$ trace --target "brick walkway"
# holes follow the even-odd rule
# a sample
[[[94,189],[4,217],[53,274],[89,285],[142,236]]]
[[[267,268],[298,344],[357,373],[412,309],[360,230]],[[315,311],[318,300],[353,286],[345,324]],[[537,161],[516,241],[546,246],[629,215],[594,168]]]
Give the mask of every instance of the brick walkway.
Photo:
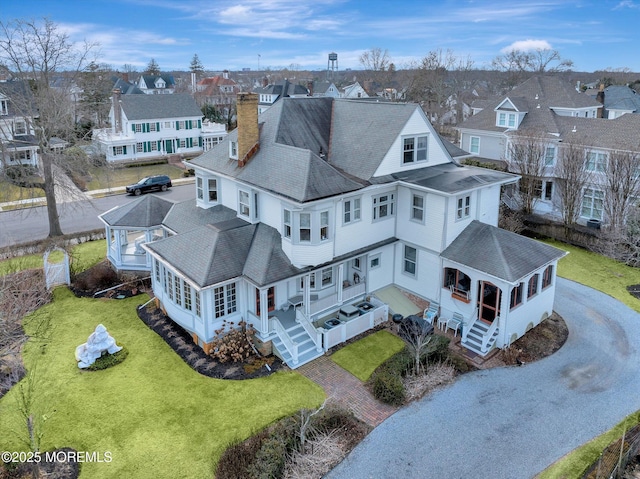
[[[346,371],[336,364],[327,356],[323,356],[300,367],[296,370],[323,388],[328,398],[348,410],[352,411],[357,418],[370,425],[376,427],[395,412],[398,408],[381,403],[372,396],[360,380]]]

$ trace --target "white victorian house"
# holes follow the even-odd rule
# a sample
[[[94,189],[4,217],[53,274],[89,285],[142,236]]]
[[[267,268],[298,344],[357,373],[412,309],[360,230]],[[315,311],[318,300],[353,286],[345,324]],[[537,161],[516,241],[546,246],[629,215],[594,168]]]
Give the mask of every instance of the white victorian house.
[[[418,105],[328,98],[283,98],[258,117],[258,95],[242,92],[238,97],[238,126],[222,143],[189,163],[196,173],[195,199],[172,205],[161,224],[168,237],[145,243],[155,297],[171,319],[192,334],[194,340],[207,351],[217,331],[228,322],[248,321],[257,331],[258,340],[268,345],[293,368],[315,358],[329,348],[387,319],[390,308],[376,294],[388,288],[399,288],[439,305],[441,321],[458,318],[465,346],[483,355],[495,347],[504,347],[552,313],[557,260],[565,254],[560,250],[497,228],[501,186],[517,182],[517,175],[456,164]],[[112,225],[119,219],[118,213],[110,212]]]

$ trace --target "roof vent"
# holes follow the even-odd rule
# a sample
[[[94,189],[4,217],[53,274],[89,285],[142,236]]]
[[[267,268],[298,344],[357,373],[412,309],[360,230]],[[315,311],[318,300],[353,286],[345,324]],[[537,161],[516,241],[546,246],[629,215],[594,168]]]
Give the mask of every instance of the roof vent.
[[[572,131],[574,133],[578,132],[577,131],[576,127],[574,124]]]
[[[537,100],[539,99],[539,95],[537,93],[535,96],[536,101]]]
[[[538,109],[540,109],[540,104],[538,103],[536,107]]]

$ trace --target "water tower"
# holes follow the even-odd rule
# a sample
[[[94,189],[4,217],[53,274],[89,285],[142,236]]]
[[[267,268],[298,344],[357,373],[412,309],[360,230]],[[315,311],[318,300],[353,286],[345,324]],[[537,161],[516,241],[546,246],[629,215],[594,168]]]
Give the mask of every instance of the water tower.
[[[333,81],[338,68],[338,54],[333,52],[328,54],[327,78],[327,80]]]

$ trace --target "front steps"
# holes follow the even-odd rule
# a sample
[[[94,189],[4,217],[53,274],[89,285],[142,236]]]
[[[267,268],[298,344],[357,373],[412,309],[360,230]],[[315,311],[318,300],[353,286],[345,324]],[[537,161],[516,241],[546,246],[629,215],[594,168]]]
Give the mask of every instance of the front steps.
[[[490,326],[482,321],[476,320],[469,331],[465,340],[461,341],[461,345],[473,352],[483,357],[485,357],[493,348],[498,335],[498,329],[496,329],[487,344],[487,348],[484,352],[482,349],[482,342],[487,333]]]
[[[282,359],[291,369],[295,369],[323,355],[323,351],[318,352],[316,345],[312,339],[305,330],[302,325],[296,323],[295,325],[285,330],[287,334],[294,343],[298,345],[298,362],[294,363],[293,358],[278,335],[273,339],[273,345],[276,351],[276,355]]]

